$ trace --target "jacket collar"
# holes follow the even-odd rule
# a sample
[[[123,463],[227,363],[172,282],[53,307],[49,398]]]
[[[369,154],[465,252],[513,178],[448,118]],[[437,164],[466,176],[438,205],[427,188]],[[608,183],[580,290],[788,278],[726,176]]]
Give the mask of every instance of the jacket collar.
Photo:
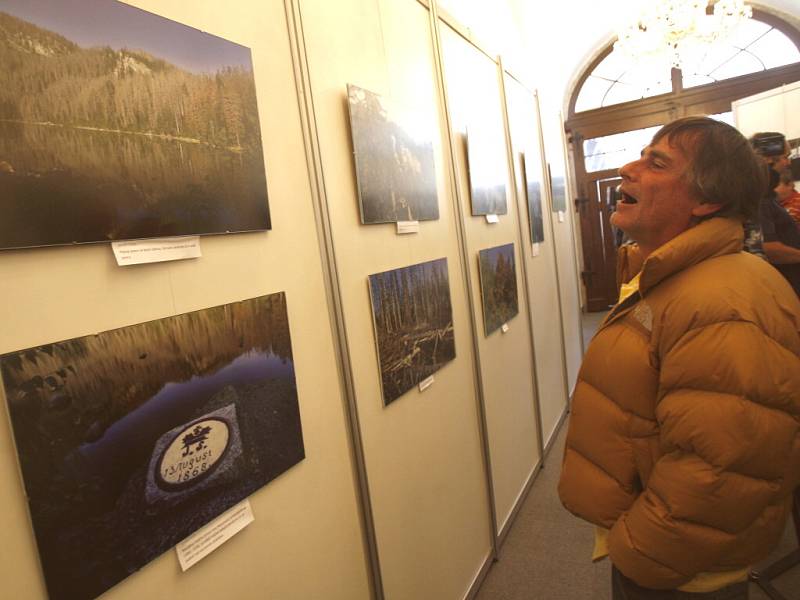
[[[743,228],[740,220],[726,217],[712,217],[688,229],[654,251],[644,262],[640,278],[639,289],[642,296],[659,283],[671,275],[710,258],[740,252],[743,247]]]

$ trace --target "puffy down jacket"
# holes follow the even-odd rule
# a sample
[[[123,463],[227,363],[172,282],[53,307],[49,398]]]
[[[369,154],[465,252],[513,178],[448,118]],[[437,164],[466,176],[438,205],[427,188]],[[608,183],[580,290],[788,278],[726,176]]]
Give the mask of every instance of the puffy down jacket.
[[[588,347],[574,393],[559,490],[564,506],[582,519],[609,528],[610,559],[623,573],[643,586],[656,589],[677,588],[701,572],[734,570],[750,566],[769,553],[780,537],[790,505],[791,492],[800,482],[800,301],[780,274],[762,259],[742,252],[742,226],[736,219],[712,218],[682,233],[649,256],[643,265],[639,291],[611,311]]]

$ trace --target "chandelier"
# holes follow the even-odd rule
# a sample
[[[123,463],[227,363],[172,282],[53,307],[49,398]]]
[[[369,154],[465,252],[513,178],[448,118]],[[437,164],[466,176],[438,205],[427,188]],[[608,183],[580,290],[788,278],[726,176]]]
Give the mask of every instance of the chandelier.
[[[708,0],[644,0],[644,5],[637,20],[620,30],[614,48],[625,55],[640,67],[652,68],[658,65],[686,69],[700,62],[712,43],[723,41],[745,20],[752,16],[752,9],[741,0],[719,0],[710,4]]]

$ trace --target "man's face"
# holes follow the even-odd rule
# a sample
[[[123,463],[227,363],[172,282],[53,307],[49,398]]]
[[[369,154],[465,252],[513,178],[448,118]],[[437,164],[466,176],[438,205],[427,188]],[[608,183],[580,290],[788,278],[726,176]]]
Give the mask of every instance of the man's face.
[[[640,159],[627,164],[620,169],[620,174],[623,179],[621,186],[623,197],[616,205],[616,211],[611,217],[611,223],[624,231],[646,251],[651,252],[692,226],[693,218],[714,212],[719,206],[710,204],[701,205],[686,179],[690,157],[676,145],[671,145],[667,138],[663,137],[656,144],[648,146],[643,150]],[[693,141],[688,139],[684,145],[689,146]]]

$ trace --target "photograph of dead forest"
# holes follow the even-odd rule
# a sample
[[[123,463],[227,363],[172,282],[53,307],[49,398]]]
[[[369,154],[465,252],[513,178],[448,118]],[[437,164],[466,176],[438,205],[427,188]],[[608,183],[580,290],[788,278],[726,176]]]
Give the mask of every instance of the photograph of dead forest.
[[[477,124],[468,128],[466,137],[468,170],[469,175],[472,215],[507,214],[506,182],[507,176],[507,169],[505,143],[501,133],[493,130],[485,124]]]
[[[536,154],[523,154],[522,158],[528,204],[528,210],[531,239],[531,243],[540,243],[544,241],[544,228],[542,202],[541,170],[538,163]]]
[[[487,336],[518,314],[518,300],[515,268],[514,247],[513,243],[479,251],[479,261],[480,281],[483,304],[483,313],[485,332]]]
[[[251,54],[248,48],[113,0],[0,0],[0,249],[180,235],[265,230],[270,228],[266,180]]]
[[[255,491],[305,458],[285,297],[283,292],[266,296],[1,355],[0,370],[44,576],[50,600],[85,600],[98,596]]]
[[[377,340],[384,404],[388,405],[455,357],[455,347],[447,264],[446,257],[435,260],[368,276]]]
[[[433,149],[429,131],[413,134],[421,128],[412,128],[409,123],[403,123],[397,114],[380,95],[353,85],[348,85],[348,102],[362,223],[366,224],[408,221],[437,220],[439,216]]]

